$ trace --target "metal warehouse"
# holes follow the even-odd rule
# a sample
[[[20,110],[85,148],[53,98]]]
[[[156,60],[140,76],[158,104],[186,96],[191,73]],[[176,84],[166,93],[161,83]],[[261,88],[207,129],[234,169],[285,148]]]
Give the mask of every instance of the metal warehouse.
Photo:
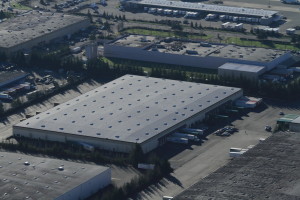
[[[259,76],[259,75],[263,74],[266,70],[266,68],[262,66],[253,65],[249,65],[233,63],[225,63],[225,64],[219,67],[218,70],[218,75],[224,77],[233,78],[231,77],[238,78],[244,78],[250,80],[257,80]]]
[[[89,26],[90,24],[89,20],[85,17],[69,15],[67,15],[60,13],[53,13],[37,11],[32,11],[7,20],[1,23],[0,32],[0,50],[8,54],[18,51],[23,50],[27,50],[36,45],[45,42],[49,42],[54,39],[60,37],[66,36]]]
[[[98,88],[40,114],[21,122],[13,127],[13,134],[18,137],[19,136],[64,142],[68,141],[83,142],[105,150],[121,152],[129,152],[134,148],[136,143],[140,144],[144,152],[148,152],[165,143],[166,137],[179,128],[185,126],[189,126],[195,122],[201,121],[211,114],[217,111],[223,105],[230,104],[243,95],[242,89],[212,85],[138,76],[130,75],[125,75]]]
[[[111,57],[137,60],[169,64],[204,68],[215,69],[226,63],[236,63],[248,65],[255,65],[264,67],[263,71],[268,71],[270,70],[292,57],[291,53],[287,51],[261,48],[246,47],[233,45],[229,45],[210,43],[206,43],[197,41],[171,38],[164,38],[164,39],[151,36],[137,35],[125,35],[104,45],[104,56]]]
[[[287,128],[291,131],[300,132],[300,115],[294,114],[287,114],[285,115],[279,119],[277,120],[277,124],[286,125]]]
[[[100,189],[105,187],[111,183],[111,171],[109,168],[100,166],[66,161],[62,160],[37,157],[21,154],[5,152],[0,152],[0,180],[1,195],[0,199],[11,199],[46,200],[52,199],[57,200],[70,200],[85,199],[95,193]]]
[[[21,71],[7,71],[5,72],[0,72],[0,88],[4,87],[8,85],[21,80],[26,78],[29,74],[30,73],[26,73]]]
[[[277,11],[260,9],[247,8],[239,7],[235,7],[219,5],[214,5],[199,3],[184,2],[180,1],[157,0],[144,0],[136,1],[131,0],[129,1],[124,1],[125,5],[129,7],[136,7],[141,6],[165,8],[175,9],[177,10],[196,11],[200,13],[207,13],[224,14],[228,14],[236,16],[239,16],[254,17],[266,20],[266,21],[271,22],[280,19],[280,16],[279,16]]]

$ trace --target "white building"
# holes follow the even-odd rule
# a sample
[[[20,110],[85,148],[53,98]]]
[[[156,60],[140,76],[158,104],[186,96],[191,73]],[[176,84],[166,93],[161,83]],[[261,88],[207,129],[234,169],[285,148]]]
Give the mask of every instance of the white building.
[[[93,43],[95,44],[90,44],[85,47],[85,51],[86,57],[88,60],[97,58],[98,52],[98,48],[97,44]]]
[[[129,75],[125,75],[98,88],[40,114],[21,122],[13,127],[13,135],[18,136],[63,142],[70,141],[83,142],[101,149],[120,152],[129,152],[134,148],[136,143],[140,144],[144,152],[148,152],[165,143],[166,137],[179,128],[185,126],[189,126],[195,122],[200,121],[211,114],[215,113],[221,107],[226,104],[230,104],[243,95],[242,89],[228,87],[170,80]]]

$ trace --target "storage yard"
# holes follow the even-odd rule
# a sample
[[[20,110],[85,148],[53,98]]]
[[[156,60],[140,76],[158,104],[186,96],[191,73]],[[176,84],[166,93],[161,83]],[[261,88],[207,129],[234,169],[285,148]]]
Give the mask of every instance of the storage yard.
[[[259,23],[263,25],[268,25],[275,21],[279,21],[283,17],[279,15],[277,11],[268,10],[237,7],[218,5],[212,5],[200,3],[195,3],[175,1],[159,0],[142,0],[140,1],[124,1],[124,6],[128,8],[134,8],[141,7],[149,13],[162,13],[169,15],[175,15],[182,14],[185,18],[192,17],[197,17],[201,12],[201,15],[205,14],[207,15],[205,19],[209,20],[217,18],[220,14],[220,20],[223,20],[227,18],[231,20],[249,22]],[[171,8],[173,10],[167,10]],[[163,10],[160,12],[159,9]]]
[[[36,157],[24,154],[4,152],[0,152],[0,175],[1,199],[37,199],[44,200],[52,199],[61,200],[84,199],[95,193],[102,188],[108,186],[111,182],[111,171],[109,168],[100,166],[66,161],[42,157]]]
[[[30,48],[41,43],[47,43],[57,38],[69,35],[80,30],[89,26],[90,24],[89,20],[85,17],[69,15],[60,13],[53,13],[38,11],[30,11],[30,12],[20,15],[14,18],[9,19],[1,23],[0,32],[0,50],[8,54],[22,50],[30,50]]]
[[[299,143],[300,135],[297,133],[278,132],[248,151],[238,158],[236,158],[223,167],[219,169],[183,192],[174,198],[174,200],[182,200],[191,199],[195,200],[206,199],[228,199],[232,200],[237,199],[260,199],[285,200],[300,199],[300,194],[299,190],[300,178],[299,169],[300,161],[299,157],[300,149]]]
[[[169,135],[176,130],[185,126],[189,126],[195,122],[201,121],[210,115],[219,112],[217,111],[225,105],[230,105],[237,99],[241,97],[243,93],[241,89],[219,86],[153,78],[129,75],[126,75],[89,92],[40,114],[21,122],[13,127],[13,133],[16,137],[20,136],[64,142],[69,141],[83,142],[94,146],[101,149],[119,152],[129,152],[134,148],[136,143],[140,144],[144,152],[148,152],[165,143]]]

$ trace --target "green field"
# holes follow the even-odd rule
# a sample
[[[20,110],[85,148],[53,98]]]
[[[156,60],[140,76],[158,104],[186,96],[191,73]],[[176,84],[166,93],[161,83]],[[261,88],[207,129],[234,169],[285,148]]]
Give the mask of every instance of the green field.
[[[274,49],[289,50],[300,50],[299,48],[292,46],[294,45],[289,44],[287,45],[275,43],[276,42],[271,43],[267,43],[263,41],[256,41],[246,40],[242,40],[239,38],[235,37],[231,37],[224,40],[223,39],[222,43],[233,44],[244,46],[252,46],[257,47],[270,48]]]
[[[13,9],[24,10],[31,10],[31,8],[23,5],[19,3],[15,3],[17,2],[13,3],[12,2],[11,6]]]
[[[125,33],[134,34],[150,35],[164,37],[175,37],[189,39],[199,39],[206,40],[211,38],[213,37],[209,35],[203,36],[194,34],[190,34],[182,32],[168,31],[151,30],[147,29],[139,28],[134,28],[130,29],[127,29],[124,31]]]

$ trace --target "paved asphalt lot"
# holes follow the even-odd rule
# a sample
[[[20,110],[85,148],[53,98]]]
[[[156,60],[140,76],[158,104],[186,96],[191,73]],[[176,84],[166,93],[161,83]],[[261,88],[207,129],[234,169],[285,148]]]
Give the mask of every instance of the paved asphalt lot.
[[[265,125],[270,125],[274,127],[276,120],[280,117],[278,112],[282,111],[286,113],[300,113],[300,103],[290,103],[278,102],[270,100],[266,100],[265,103],[258,108],[246,113],[234,120],[231,124],[238,128],[239,132],[229,137],[221,137],[213,135],[209,135],[204,143],[200,146],[192,145],[191,147],[185,148],[176,144],[168,144],[164,146],[162,152],[167,152],[172,166],[175,170],[173,174],[169,177],[165,178],[157,184],[153,185],[140,193],[131,199],[138,200],[161,200],[163,195],[175,196],[184,190],[210,174],[222,166],[226,165],[231,160],[229,157],[229,150],[231,147],[246,148],[250,145],[254,145],[258,143],[260,138],[266,138],[273,134],[264,130]]]

